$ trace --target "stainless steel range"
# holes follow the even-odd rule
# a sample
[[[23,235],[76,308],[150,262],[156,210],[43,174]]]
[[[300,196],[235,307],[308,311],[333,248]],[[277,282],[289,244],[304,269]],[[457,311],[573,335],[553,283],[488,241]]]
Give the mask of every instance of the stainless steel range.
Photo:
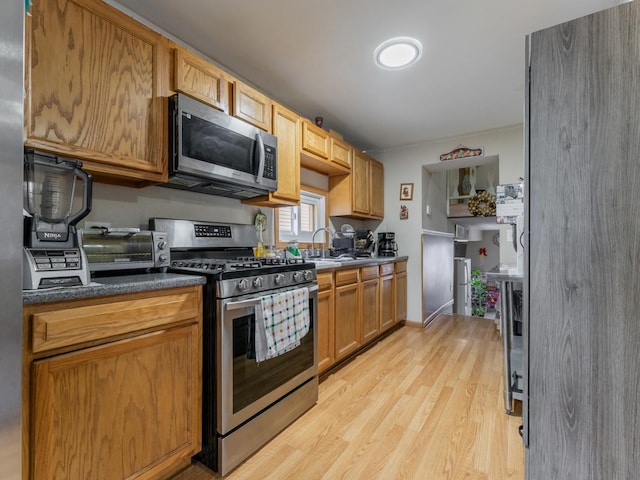
[[[255,226],[154,218],[150,220],[150,229],[167,232],[171,256],[170,271],[205,275],[208,279],[204,292],[203,327],[203,449],[197,460],[224,476],[315,404],[318,397],[317,354],[317,287],[315,266],[300,259],[252,258],[257,240]],[[302,331],[298,342],[271,358],[260,358],[261,326],[266,302],[275,298],[288,298],[287,295],[297,295],[308,314],[308,332]]]

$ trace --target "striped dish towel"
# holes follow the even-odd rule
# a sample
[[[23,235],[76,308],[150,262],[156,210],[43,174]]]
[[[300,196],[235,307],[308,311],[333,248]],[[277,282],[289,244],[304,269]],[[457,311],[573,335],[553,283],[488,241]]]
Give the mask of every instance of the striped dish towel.
[[[284,354],[300,345],[300,340],[309,332],[310,324],[309,301],[309,292],[307,287],[261,297],[261,303],[256,306],[255,313],[256,317],[255,330],[256,361],[260,362]]]

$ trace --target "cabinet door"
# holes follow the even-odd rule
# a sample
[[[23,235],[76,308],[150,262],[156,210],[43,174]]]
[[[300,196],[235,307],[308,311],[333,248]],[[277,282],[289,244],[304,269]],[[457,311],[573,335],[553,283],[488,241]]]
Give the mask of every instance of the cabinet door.
[[[361,326],[362,336],[361,340],[363,344],[375,338],[380,332],[380,314],[379,291],[380,280],[376,278],[361,283]]]
[[[369,215],[370,211],[370,187],[369,189],[370,176],[369,172],[370,164],[368,157],[361,153],[355,152],[353,160],[352,171],[352,209],[353,213]]]
[[[376,160],[370,159],[370,188],[371,210],[371,216],[382,219],[384,216],[384,168],[382,164]]]
[[[380,308],[381,312],[381,328],[383,331],[393,326],[396,318],[396,307],[395,298],[396,300],[394,277],[393,275],[388,275],[381,278]]]
[[[351,167],[351,153],[352,149],[347,143],[342,140],[338,139],[334,137],[330,137],[330,158],[331,162],[350,169]]]
[[[229,100],[228,96],[229,88],[226,76],[222,70],[212,64],[192,53],[182,48],[174,48],[174,82],[173,89],[186,94],[198,100],[222,111],[228,113],[229,109]]]
[[[167,45],[161,36],[105,3],[88,0],[42,0],[34,3],[31,9],[32,17],[26,17],[25,76],[25,122],[26,146],[82,159],[85,168],[99,178],[108,177],[113,182],[127,184],[142,184],[167,180],[167,107],[165,98],[169,76],[169,55]]]
[[[302,126],[302,142],[301,147],[303,151],[310,153],[324,159],[329,159],[329,153],[330,145],[328,132],[316,126],[305,120]]]
[[[293,112],[277,104],[273,104],[273,133],[277,138],[278,143],[277,158],[278,172],[277,170],[278,186],[277,192],[271,192],[267,195],[244,200],[241,203],[271,207],[291,205],[299,205],[300,199],[300,157],[299,152],[300,118]]]
[[[233,104],[232,115],[268,132],[272,132],[272,101],[267,97],[261,93],[238,80],[233,80]]]
[[[327,370],[334,362],[334,298],[333,289],[318,292],[318,370],[320,374]]]
[[[336,360],[340,360],[346,357],[360,346],[360,319],[359,284],[356,283],[335,288],[335,315],[334,319],[335,339],[335,354]]]
[[[406,271],[395,274],[395,298],[396,310],[395,321],[398,322],[407,319],[407,275]]]
[[[32,364],[33,388],[32,426],[30,447],[34,480],[81,479],[112,480],[134,478],[143,479],[158,478],[169,464],[173,468],[180,459],[187,460],[201,448],[200,325],[189,325],[39,360]]]

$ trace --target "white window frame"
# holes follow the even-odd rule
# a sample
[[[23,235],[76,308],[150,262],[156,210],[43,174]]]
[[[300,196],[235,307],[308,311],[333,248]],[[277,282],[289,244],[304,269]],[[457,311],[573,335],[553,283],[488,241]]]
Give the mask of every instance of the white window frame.
[[[300,193],[300,202],[303,203],[315,205],[316,208],[315,229],[323,228],[327,225],[326,214],[326,194],[306,190],[302,187]],[[299,216],[300,208],[296,206],[291,207],[280,207],[280,209],[285,208],[292,208],[297,215],[297,225],[293,227],[291,231],[285,232],[280,230],[279,220],[276,225],[279,242],[284,243],[292,240],[296,240],[301,243],[311,243],[313,232],[300,232],[300,221]],[[320,235],[317,240],[321,241]],[[279,219],[279,215],[276,217]]]

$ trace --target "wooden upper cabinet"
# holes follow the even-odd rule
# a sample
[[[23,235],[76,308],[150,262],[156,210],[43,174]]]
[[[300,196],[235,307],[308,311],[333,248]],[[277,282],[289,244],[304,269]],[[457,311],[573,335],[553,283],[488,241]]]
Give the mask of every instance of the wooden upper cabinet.
[[[319,127],[307,120],[302,120],[301,148],[300,153],[301,161],[301,165],[306,168],[325,174],[334,175],[349,173],[349,165],[342,162],[343,152],[338,152],[339,158],[338,162],[334,161],[332,157],[332,142],[334,138],[330,136],[329,132]],[[347,147],[347,143],[341,142]]]
[[[330,160],[334,163],[342,166],[349,169],[351,168],[352,159],[351,161],[352,150],[351,146],[342,140],[337,138],[333,136],[330,136]]]
[[[233,79],[231,83],[232,97],[233,98],[231,112],[232,115],[268,132],[272,132],[272,101],[267,97],[261,93],[245,84],[237,79]]]
[[[384,218],[384,166],[379,162],[373,159],[370,159],[370,186],[371,216],[377,218]]]
[[[328,159],[330,146],[329,136],[328,132],[306,120],[303,121],[302,136],[302,150],[324,159]]]
[[[202,102],[227,113],[229,112],[229,88],[227,76],[221,69],[183,48],[174,47],[173,80],[172,90],[186,94]]]
[[[370,186],[369,182],[370,164],[368,157],[360,152],[356,152],[354,156],[352,172],[352,182],[353,186],[352,201],[352,212],[367,215],[370,213]]]
[[[383,165],[365,154],[354,150],[352,158],[351,172],[349,175],[335,176],[329,177],[329,216],[343,216],[366,219],[382,219],[384,215],[384,169]]]
[[[30,17],[26,17],[25,56],[25,144],[30,147],[83,160],[84,167],[99,180],[103,178],[112,183],[137,186],[167,181],[167,95],[169,74],[169,53],[166,39],[104,2],[93,0],[42,0],[33,3]]]
[[[280,105],[273,103],[273,133],[277,138],[278,143],[277,154],[277,168],[278,190],[265,196],[242,200],[247,204],[273,207],[291,205],[298,205],[300,200],[300,167],[299,144],[300,119],[298,115]]]

